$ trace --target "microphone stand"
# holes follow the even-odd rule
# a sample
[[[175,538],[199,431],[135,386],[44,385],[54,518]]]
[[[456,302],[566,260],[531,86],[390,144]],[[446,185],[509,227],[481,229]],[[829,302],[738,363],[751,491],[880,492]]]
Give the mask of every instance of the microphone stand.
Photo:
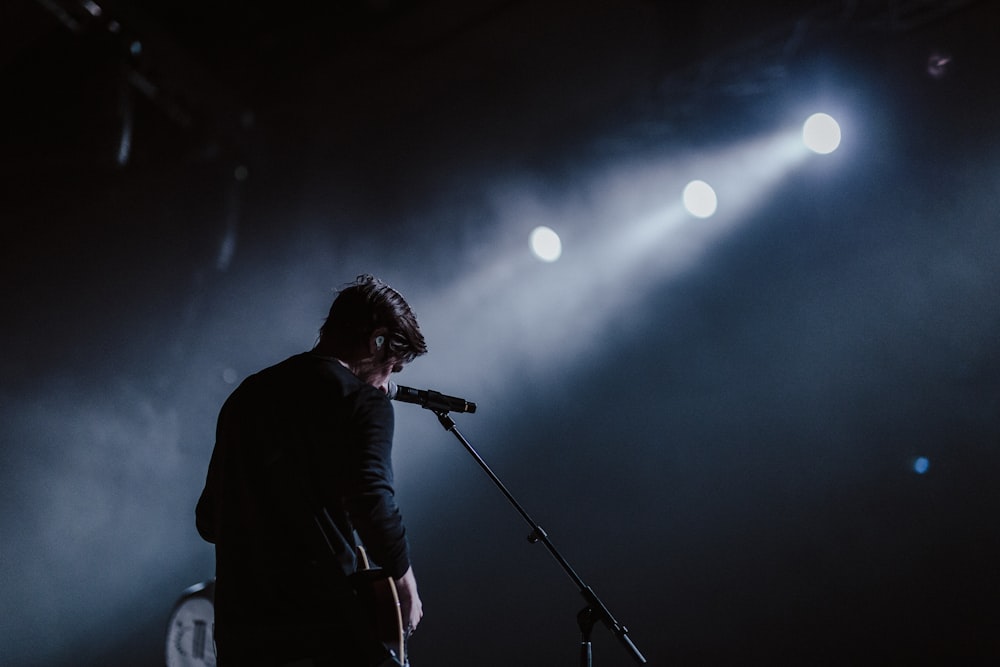
[[[580,661],[581,667],[592,667],[592,652],[591,635],[593,626],[598,622],[603,622],[624,646],[638,664],[647,664],[645,658],[629,637],[627,628],[618,622],[590,586],[585,583],[550,541],[546,532],[534,521],[464,436],[460,432],[447,410],[430,408],[434,411],[445,430],[451,432],[472,456],[517,511],[532,529],[527,538],[530,543],[542,543],[576,585],[587,604],[577,615],[577,622],[582,634]]]

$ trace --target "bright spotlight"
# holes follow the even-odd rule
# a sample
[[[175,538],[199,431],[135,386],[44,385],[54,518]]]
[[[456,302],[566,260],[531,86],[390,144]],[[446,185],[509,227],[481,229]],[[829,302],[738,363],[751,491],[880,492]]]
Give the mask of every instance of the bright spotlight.
[[[560,258],[562,249],[560,238],[557,233],[550,228],[545,226],[539,226],[532,231],[530,237],[530,247],[535,256],[546,262],[554,262]]]
[[[915,459],[913,463],[913,470],[918,474],[924,474],[928,471],[930,464],[929,459],[922,456]]]
[[[804,122],[802,133],[803,141],[807,148],[818,154],[828,154],[837,149],[841,140],[841,128],[835,119],[826,113],[817,113],[812,115]]]
[[[683,202],[687,211],[698,218],[707,218],[711,216],[716,212],[718,203],[717,196],[713,188],[706,182],[700,180],[696,180],[689,183],[683,190]]]

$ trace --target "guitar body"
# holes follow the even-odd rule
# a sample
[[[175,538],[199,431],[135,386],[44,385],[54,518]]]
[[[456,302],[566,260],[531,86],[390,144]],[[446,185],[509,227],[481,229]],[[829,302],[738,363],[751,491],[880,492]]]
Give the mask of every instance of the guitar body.
[[[406,645],[406,631],[402,616],[402,610],[399,596],[393,579],[381,569],[372,567],[363,547],[359,546],[358,551],[359,570],[354,574],[355,586],[360,600],[373,624],[374,638],[386,648],[400,665],[409,666]]]

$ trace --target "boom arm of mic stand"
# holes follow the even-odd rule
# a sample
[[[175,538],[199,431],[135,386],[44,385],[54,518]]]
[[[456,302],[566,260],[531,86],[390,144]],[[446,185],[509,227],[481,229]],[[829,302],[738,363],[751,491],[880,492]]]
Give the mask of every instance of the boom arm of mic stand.
[[[587,605],[578,615],[578,621],[584,636],[585,644],[589,644],[590,629],[596,621],[602,621],[631,654],[634,660],[640,664],[646,664],[646,659],[629,637],[627,628],[618,622],[593,590],[579,576],[551,542],[543,529],[534,521],[464,436],[459,431],[456,424],[447,411],[437,410],[434,411],[443,427],[454,435],[491,479],[514,508],[531,527],[531,532],[528,536],[529,543],[541,542],[577,586]],[[589,666],[589,650],[587,656]]]

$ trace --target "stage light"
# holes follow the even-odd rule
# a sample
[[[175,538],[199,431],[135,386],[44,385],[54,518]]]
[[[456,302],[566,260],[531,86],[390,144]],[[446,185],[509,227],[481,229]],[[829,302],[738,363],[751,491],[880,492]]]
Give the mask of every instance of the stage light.
[[[921,456],[915,459],[913,465],[913,470],[918,474],[924,474],[928,471],[929,467],[929,459]]]
[[[716,212],[718,203],[717,196],[713,188],[706,182],[699,180],[695,180],[687,184],[683,191],[683,202],[687,211],[696,217],[701,218],[707,218],[711,216]]]
[[[826,113],[817,113],[812,115],[805,121],[802,131],[802,139],[807,148],[818,154],[828,154],[837,149],[841,140],[841,128],[835,119]]]
[[[539,226],[532,231],[530,237],[530,246],[536,257],[546,262],[554,262],[560,258],[562,250],[561,240],[557,233],[549,227],[543,226]]]
[[[927,63],[927,70],[929,75],[935,79],[941,79],[947,74],[952,62],[952,57],[948,54],[940,52],[934,52],[929,57]]]

